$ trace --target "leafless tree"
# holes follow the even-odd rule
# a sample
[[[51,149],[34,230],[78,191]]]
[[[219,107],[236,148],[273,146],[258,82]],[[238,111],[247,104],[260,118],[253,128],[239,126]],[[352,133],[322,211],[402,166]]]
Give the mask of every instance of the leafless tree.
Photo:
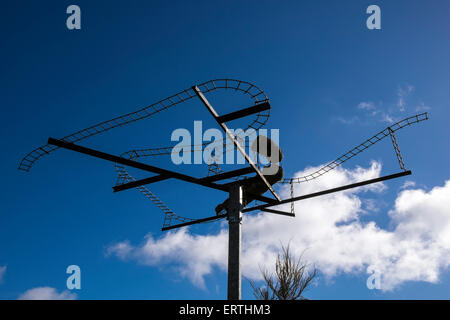
[[[282,244],[282,253],[277,255],[274,275],[265,269],[261,269],[262,277],[263,275],[264,286],[260,287],[256,285],[254,281],[249,281],[253,289],[253,293],[256,299],[261,300],[304,300],[303,294],[317,274],[317,269],[304,263],[301,255],[297,260],[291,253],[289,245],[285,247]]]

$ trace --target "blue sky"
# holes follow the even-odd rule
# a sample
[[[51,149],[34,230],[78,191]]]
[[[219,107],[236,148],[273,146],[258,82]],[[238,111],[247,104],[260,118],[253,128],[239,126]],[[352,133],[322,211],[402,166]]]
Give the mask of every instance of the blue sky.
[[[3,175],[0,198],[0,299],[15,299],[32,288],[50,287],[61,293],[66,290],[66,267],[74,263],[82,269],[82,290],[72,290],[79,299],[219,299],[226,297],[226,274],[219,263],[211,263],[211,270],[204,275],[205,286],[201,287],[183,274],[184,262],[168,255],[155,265],[138,257],[140,246],[150,239],[157,242],[167,236],[160,231],[163,218],[157,208],[136,191],[113,194],[111,188],[116,178],[113,165],[60,150],[38,162],[28,174],[17,170],[20,160],[32,149],[46,143],[49,136],[58,138],[94,124],[150,104],[197,83],[217,78],[233,78],[252,82],[265,91],[271,100],[272,110],[268,128],[280,128],[280,142],[285,154],[284,167],[287,176],[330,161],[389,125],[389,118],[399,119],[427,110],[431,120],[399,132],[398,139],[407,167],[413,171],[410,197],[414,190],[432,196],[433,187],[442,187],[450,178],[448,138],[449,134],[449,18],[450,3],[443,1],[365,1],[105,1],[3,1],[1,7],[0,89],[2,98],[1,141]],[[440,247],[436,264],[422,267],[438,272],[434,280],[419,272],[416,280],[407,278],[390,291],[367,290],[365,261],[346,269],[346,264],[311,255],[320,264],[337,269],[334,273],[323,267],[316,283],[306,295],[312,299],[335,299],[448,298],[450,280],[448,239],[436,237],[434,244]],[[170,131],[180,127],[192,128],[194,120],[205,120],[205,127],[213,124],[198,102],[185,109],[173,109],[152,119],[87,140],[82,144],[117,154],[138,147],[170,145]],[[223,200],[223,194],[172,181],[162,183],[151,189],[181,216],[208,217],[217,203]],[[386,183],[385,191],[349,195],[350,199],[374,200],[377,208],[359,217],[362,226],[371,221],[387,232],[395,232],[403,211],[393,203],[400,195],[405,179]],[[372,160],[382,165],[381,175],[398,171],[391,144],[387,140],[347,163],[336,179],[347,181],[358,165],[370,173]],[[66,29],[66,8],[71,4],[79,4],[82,14],[82,30]],[[365,10],[372,3],[381,7],[382,30],[367,30]],[[224,227],[218,223],[189,228],[190,237],[218,235]],[[136,254],[122,259],[108,249],[119,243],[128,243]],[[442,225],[449,223],[444,200],[439,208],[417,207],[424,212],[442,212]],[[169,159],[157,158],[152,164],[170,168]],[[250,286],[244,281],[243,298],[252,298]],[[193,169],[189,167],[176,169],[187,173]],[[197,174],[205,167],[194,167]]]

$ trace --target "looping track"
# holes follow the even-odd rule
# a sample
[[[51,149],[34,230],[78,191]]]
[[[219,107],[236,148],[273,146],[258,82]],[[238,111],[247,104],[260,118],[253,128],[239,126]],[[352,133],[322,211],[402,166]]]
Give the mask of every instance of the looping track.
[[[188,88],[171,96],[153,104],[131,113],[126,114],[97,124],[66,136],[60,139],[65,142],[74,143],[105,132],[115,128],[124,126],[129,124],[152,116],[158,113],[196,97],[196,95],[192,88]],[[215,79],[196,85],[205,93],[211,92],[221,89],[231,89],[249,95],[255,104],[269,100],[263,91],[256,86],[248,82],[239,80],[227,79]],[[18,169],[28,172],[37,160],[46,155],[54,151],[59,148],[52,145],[47,144],[33,150],[23,158]],[[258,129],[265,125],[270,115],[269,110],[257,114],[255,119],[247,126],[250,128]]]
[[[145,119],[196,97],[194,90],[189,88],[141,109],[97,124],[68,135],[59,140],[66,142],[74,143],[105,132],[120,127]],[[402,120],[386,128],[343,155],[312,173],[302,177],[282,179],[281,183],[291,183],[291,191],[293,183],[300,183],[310,181],[319,177],[332,170],[388,136],[391,137],[401,168],[403,163],[394,135],[397,130],[428,119],[428,113],[423,113]],[[215,79],[196,85],[205,93],[212,92],[223,89],[233,90],[249,96],[255,105],[269,100],[265,93],[255,85],[245,81],[230,79]],[[174,221],[183,223],[194,219],[178,216],[169,208],[153,193],[144,186],[138,186],[138,190],[155,204],[165,214],[164,227],[170,226]],[[37,160],[44,156],[49,154],[59,148],[53,145],[47,144],[33,150],[24,157],[19,165],[19,169],[28,172]],[[148,157],[160,155],[170,155],[176,148],[172,146],[135,150],[123,153],[121,157],[133,160],[142,157]],[[256,116],[244,131],[248,129],[258,130],[266,124],[270,116],[270,109],[256,114]],[[130,182],[136,180],[127,171],[123,165],[115,163],[115,167],[118,174],[117,185]],[[208,175],[221,173],[221,169],[213,161],[208,167]],[[209,143],[190,146],[190,152],[202,151]]]
[[[189,88],[141,109],[97,124],[68,135],[60,139],[65,142],[74,143],[108,131],[113,129],[127,125],[150,117],[175,106],[197,97],[193,89]],[[246,81],[231,79],[215,79],[197,85],[205,94],[211,92],[223,89],[229,89],[249,96],[255,105],[262,102],[269,100],[265,93],[255,85]],[[172,220],[183,222],[190,221],[191,219],[178,216],[150,191],[144,185],[137,188],[142,193],[165,213],[164,226],[171,225]],[[19,166],[19,170],[29,172],[36,161],[58,149],[55,145],[46,144],[33,150],[24,157]],[[121,156],[130,159],[135,159],[139,157],[144,157],[170,154],[175,147],[162,147],[153,149],[133,150],[125,153]],[[270,116],[270,109],[259,113],[256,116],[244,131],[248,129],[253,129],[257,130],[266,124]],[[124,166],[116,163],[116,169],[119,174],[117,184],[121,184],[135,180],[127,171]],[[220,169],[212,163],[209,167],[209,174],[215,174],[220,173]],[[200,151],[208,144],[206,143],[199,146],[192,146],[191,152]]]
[[[308,175],[300,177],[283,179],[280,183],[300,183],[309,181],[317,178],[341,165],[348,160],[352,158],[383,139],[388,136],[391,136],[397,155],[401,160],[401,156],[398,150],[398,146],[394,137],[393,133],[403,128],[422,121],[428,120],[428,113],[422,113],[404,119],[391,125],[360,144],[341,156],[322,167],[318,170]],[[401,165],[403,171],[405,170],[403,162]]]

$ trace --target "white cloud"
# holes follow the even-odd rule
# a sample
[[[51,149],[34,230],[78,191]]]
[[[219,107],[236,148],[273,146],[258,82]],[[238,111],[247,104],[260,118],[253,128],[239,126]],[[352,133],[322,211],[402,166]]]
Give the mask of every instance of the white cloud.
[[[355,116],[350,118],[339,117],[335,117],[335,120],[343,124],[349,125],[352,124],[357,123],[359,120],[359,118]]]
[[[197,286],[204,287],[204,276],[211,273],[214,266],[217,266],[224,270],[226,269],[226,261],[228,237],[226,230],[222,230],[218,234],[209,236],[194,235],[188,234],[188,229],[184,228],[176,232],[169,232],[159,239],[154,239],[150,234],[146,236],[143,244],[137,247],[130,245],[127,241],[115,244],[107,249],[107,255],[113,254],[123,260],[129,259],[133,259],[144,265],[155,266],[161,266],[165,264],[174,264],[175,267],[179,274],[188,278]]]
[[[399,120],[394,119],[391,114],[386,113],[382,113],[381,116],[381,121],[384,122],[389,123],[389,124],[393,123]]]
[[[363,205],[366,211],[373,212],[379,212],[380,208],[379,208],[376,200],[374,199],[370,199],[370,198],[368,199],[362,199]]]
[[[7,269],[7,268],[6,264],[5,266],[0,266],[0,283],[4,282],[3,281],[3,279]]]
[[[408,84],[408,85],[403,86],[398,88],[397,91],[397,104],[396,104],[399,110],[399,111],[404,112],[406,109],[406,99],[414,90],[414,86]]]
[[[414,109],[415,112],[422,112],[430,110],[431,107],[421,102],[414,101],[412,95],[415,89],[414,85],[406,84],[397,88],[395,100],[388,103],[383,103],[383,100],[376,103],[372,101],[363,101],[358,104],[357,108],[362,114],[359,122],[362,124],[371,122],[375,119],[384,123],[391,124],[404,118],[407,111],[412,110],[411,105],[415,104],[416,106]],[[337,120],[344,124],[353,124],[355,121],[348,121],[353,118],[347,119],[338,116]]]
[[[425,281],[434,283],[438,281],[440,272],[450,266],[450,180],[442,187],[435,187],[429,192],[419,189],[410,189],[401,191],[396,200],[393,209],[388,212],[391,228],[382,230],[375,222],[363,223],[359,218],[364,213],[366,219],[370,213],[363,209],[364,195],[373,192],[382,193],[387,187],[381,183],[298,202],[295,204],[296,218],[284,217],[267,213],[245,216],[243,223],[242,267],[243,275],[252,279],[260,279],[260,266],[271,267],[280,248],[280,244],[290,242],[292,250],[299,256],[305,249],[304,258],[315,265],[328,279],[343,273],[364,274],[368,266],[374,266],[382,275],[382,290],[392,290],[407,281]],[[168,233],[158,239],[149,234],[142,244],[135,246],[125,241],[110,247],[107,252],[125,260],[133,260],[145,265],[163,267],[175,265],[180,274],[199,286],[204,286],[204,277],[212,272],[215,267],[225,271],[227,267],[227,229],[225,223],[217,234],[203,236],[190,234],[187,228]],[[339,168],[312,182],[296,185],[295,194],[303,194],[333,187],[379,176],[382,166],[374,161],[369,168],[358,168],[351,170]],[[288,187],[280,189],[282,197],[290,197]],[[308,168],[296,176],[304,175],[317,168]],[[289,211],[289,205],[279,206],[280,210]]]
[[[50,287],[35,287],[37,288],[30,289],[25,292],[18,297],[18,300],[74,300],[77,298],[76,294],[70,292],[66,290],[60,293],[54,288]]]
[[[369,101],[370,102],[362,102],[358,104],[358,109],[369,110],[374,110],[375,108],[375,104],[373,102]]]
[[[375,102],[362,102],[358,104],[357,108],[365,112],[365,116],[370,119],[377,118],[379,122],[389,123],[389,124],[399,120],[399,117],[394,115],[394,114],[391,110],[384,108],[381,102],[378,104],[373,103]]]
[[[401,189],[406,189],[411,188],[416,186],[416,183],[414,181],[408,180],[407,181],[406,180],[400,188]]]
[[[427,111],[431,110],[431,107],[427,105],[426,105],[422,102],[421,102],[416,106],[415,110],[416,112],[420,112]]]

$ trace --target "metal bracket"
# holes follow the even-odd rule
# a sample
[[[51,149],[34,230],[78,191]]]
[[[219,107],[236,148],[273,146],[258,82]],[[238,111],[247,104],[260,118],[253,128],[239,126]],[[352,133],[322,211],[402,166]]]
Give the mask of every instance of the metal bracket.
[[[198,87],[194,85],[193,89],[197,95],[209,111],[219,125],[233,142],[237,150],[243,155],[245,159],[250,165],[256,173],[260,178],[266,185],[275,198],[279,201],[281,201],[280,197],[279,197],[270,184],[265,178],[256,165],[247,154],[245,151],[228,128],[224,123],[219,121],[220,117]]]
[[[412,174],[412,172],[408,170],[394,174],[389,175],[364,181],[343,186],[335,188],[325,190],[313,193],[292,198],[285,199],[281,201],[277,204],[269,204],[261,205],[243,209],[242,212],[248,212],[258,210],[262,210],[279,205],[307,199],[328,194],[362,186],[397,178]]]

